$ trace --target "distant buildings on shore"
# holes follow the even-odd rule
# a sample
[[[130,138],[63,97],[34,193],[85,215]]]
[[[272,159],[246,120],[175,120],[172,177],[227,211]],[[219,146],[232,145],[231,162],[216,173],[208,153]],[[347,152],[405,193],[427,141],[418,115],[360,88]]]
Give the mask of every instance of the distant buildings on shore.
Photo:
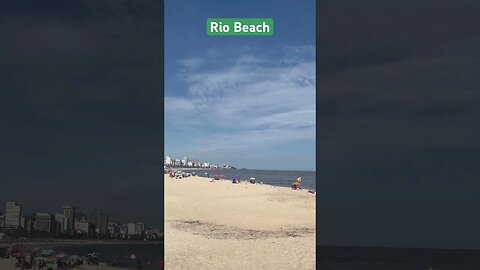
[[[88,217],[81,212],[77,211],[75,207],[68,205],[64,205],[59,209],[60,211],[54,214],[47,212],[37,212],[30,214],[23,213],[22,206],[16,202],[8,201],[5,205],[5,215],[0,214],[0,239],[4,237],[11,237],[15,238],[22,237],[45,237],[68,238],[95,239],[121,239],[144,240],[158,240],[161,236],[160,231],[150,226],[146,226],[143,222],[129,223],[122,223],[111,221],[109,215],[99,210],[93,211]]]
[[[183,157],[182,159],[173,159],[170,155],[166,155],[164,159],[164,166],[167,167],[173,167],[192,168],[196,168],[217,169],[235,169],[235,167],[228,165],[224,164],[222,165],[218,165],[207,162],[203,162],[198,160],[194,160],[187,157]]]

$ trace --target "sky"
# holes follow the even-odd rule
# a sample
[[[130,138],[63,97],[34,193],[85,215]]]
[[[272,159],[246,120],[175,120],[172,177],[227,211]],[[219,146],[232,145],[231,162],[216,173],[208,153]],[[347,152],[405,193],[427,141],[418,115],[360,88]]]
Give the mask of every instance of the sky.
[[[27,214],[36,211],[57,212],[63,204],[70,204],[85,212],[101,209],[110,214],[110,219],[122,222],[142,221],[158,227],[163,226],[163,180],[162,176],[163,166],[163,107],[162,10],[161,1],[142,1],[91,0],[65,1],[56,0],[40,1],[11,1],[3,2],[0,11],[0,31],[2,38],[0,51],[0,212],[4,212],[5,200],[19,201]]]
[[[166,1],[165,8],[165,154],[178,158],[188,157],[218,164],[227,164],[240,168],[315,171],[315,0],[303,1],[173,1]],[[274,22],[274,36],[213,37],[206,34],[206,20],[213,17],[228,18],[272,18]]]
[[[440,248],[480,248],[480,217],[477,213],[480,208],[480,143],[480,75],[480,3],[476,1],[383,1],[377,0],[355,1],[340,0],[336,1],[318,1],[318,67],[317,140],[318,158],[317,177],[318,199],[317,217],[318,243],[324,245],[415,247]]]

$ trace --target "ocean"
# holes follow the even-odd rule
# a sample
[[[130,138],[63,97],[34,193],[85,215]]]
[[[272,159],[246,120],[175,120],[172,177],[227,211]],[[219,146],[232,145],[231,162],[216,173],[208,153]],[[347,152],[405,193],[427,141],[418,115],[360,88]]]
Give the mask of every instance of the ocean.
[[[317,269],[322,270],[400,270],[480,270],[480,250],[459,250],[437,249],[390,248],[345,247],[331,247],[321,246],[317,248]]]
[[[99,256],[99,261],[107,264],[108,265],[112,265],[113,260],[115,257],[116,262],[121,264],[118,267],[130,269],[137,269],[137,262],[124,257],[130,254],[134,254],[141,260],[142,266],[142,270],[159,270],[158,262],[163,259],[163,244],[95,244],[93,245],[88,245],[72,246],[53,248],[56,252],[65,252],[70,255],[87,256],[85,255],[91,252],[96,252]]]
[[[317,270],[324,270],[436,270],[480,270],[480,250],[459,250],[435,249],[391,248],[347,247],[339,247],[317,246]],[[159,244],[98,244],[96,245],[74,246],[62,248],[53,248],[58,251],[63,251],[71,254],[84,255],[90,252],[95,252],[99,253],[100,261],[111,265],[112,259],[115,257],[117,261],[123,263],[122,268],[132,269],[136,269],[136,265],[134,261],[125,259],[125,255],[133,253],[142,259],[142,269],[147,270],[156,270],[160,269],[157,263],[163,256],[163,245]]]
[[[242,180],[248,179],[252,177],[256,178],[257,182],[264,182],[262,183],[278,186],[290,187],[293,181],[294,183],[298,177],[302,177],[302,187],[306,189],[316,189],[316,181],[315,172],[309,171],[291,171],[269,170],[250,170],[236,169],[238,170],[230,169],[221,169],[217,170],[213,169],[209,170],[202,169],[198,170],[192,169],[188,169],[188,171],[195,171],[196,174],[200,176],[204,176],[206,172],[210,175],[216,174],[220,174],[224,175],[228,179],[232,179],[233,177],[237,177]]]

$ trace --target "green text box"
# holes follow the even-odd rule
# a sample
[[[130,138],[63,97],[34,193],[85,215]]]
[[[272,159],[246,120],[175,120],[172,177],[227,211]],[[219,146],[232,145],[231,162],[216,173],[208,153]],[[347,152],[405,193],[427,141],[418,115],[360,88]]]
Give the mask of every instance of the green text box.
[[[207,34],[213,36],[269,36],[273,34],[274,28],[273,20],[269,18],[209,18],[207,21]]]

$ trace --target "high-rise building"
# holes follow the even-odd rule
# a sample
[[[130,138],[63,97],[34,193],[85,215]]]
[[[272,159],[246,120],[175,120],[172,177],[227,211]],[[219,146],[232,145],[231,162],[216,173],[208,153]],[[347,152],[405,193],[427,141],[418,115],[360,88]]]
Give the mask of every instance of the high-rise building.
[[[173,165],[179,167],[182,165],[182,161],[180,159],[176,159],[172,162],[174,162]]]
[[[21,206],[16,203],[18,202],[8,201],[6,203],[5,218],[4,223],[5,227],[9,227],[18,228],[20,227],[21,220],[22,210]]]
[[[135,224],[135,235],[142,236],[144,235],[145,229],[145,224],[140,222]]]
[[[108,226],[107,227],[108,233],[110,237],[115,238],[119,237],[120,233],[120,224],[117,222],[108,222]]]
[[[56,213],[55,216],[55,220],[58,224],[57,230],[57,234],[64,234],[66,231],[66,229],[68,222],[67,218],[62,214],[60,213]]]
[[[26,214],[28,215],[24,215],[24,217],[25,223],[24,228],[27,233],[30,233],[34,231],[35,229],[35,214]]]
[[[171,165],[172,164],[172,160],[170,156],[166,155],[165,157],[165,160],[164,164],[167,165]]]
[[[185,156],[182,160],[182,166],[186,166],[185,167],[187,166],[188,158],[186,157]]]
[[[92,213],[91,214],[89,219],[91,223],[95,225],[97,232],[101,235],[107,235],[108,233],[108,228],[109,216],[101,211],[97,210]]]
[[[69,233],[73,233],[75,228],[75,215],[76,217],[75,211],[75,207],[73,207],[69,205],[63,205],[62,208],[62,213],[65,218],[64,231],[65,232]]]
[[[119,229],[120,237],[123,239],[128,238],[128,226],[125,224],[121,225],[120,225]]]
[[[54,222],[53,215],[49,213],[45,213],[37,212],[35,216],[35,231],[40,232],[46,232],[50,233],[54,231],[55,227],[54,228],[55,223]]]
[[[127,229],[127,233],[129,237],[130,239],[130,237],[135,235],[136,233],[136,224],[134,223],[127,223],[126,225]]]

